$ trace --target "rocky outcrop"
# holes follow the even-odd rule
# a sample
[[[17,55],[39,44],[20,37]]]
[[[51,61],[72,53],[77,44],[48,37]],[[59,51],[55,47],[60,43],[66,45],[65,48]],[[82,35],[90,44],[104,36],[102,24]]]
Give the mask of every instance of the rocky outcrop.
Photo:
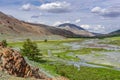
[[[6,71],[8,74],[13,75],[19,77],[26,77],[24,78],[29,77],[33,77],[39,79],[43,79],[48,80],[44,78],[48,78],[43,74],[40,74],[39,69],[38,68],[34,68],[32,67],[28,64],[27,63],[22,55],[17,51],[13,50],[14,49],[4,47],[2,43],[0,43],[0,68],[2,71]]]
[[[48,78],[45,74],[39,71],[39,68],[35,68],[31,66],[27,63],[22,55],[17,51],[10,48],[5,47],[4,48],[3,43],[0,42],[0,71],[2,71],[6,72],[10,75],[12,75],[18,77],[29,78],[27,77],[35,78],[35,80],[37,79],[38,80],[38,79],[43,80],[70,80],[64,77],[60,77],[62,76],[53,78]]]

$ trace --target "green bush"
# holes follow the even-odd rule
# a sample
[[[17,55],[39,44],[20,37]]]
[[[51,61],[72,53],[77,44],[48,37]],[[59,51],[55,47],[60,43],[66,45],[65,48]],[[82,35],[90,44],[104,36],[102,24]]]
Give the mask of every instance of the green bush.
[[[2,40],[3,46],[6,47],[7,47],[8,44],[6,40]]]
[[[34,41],[33,43],[30,39],[28,39],[24,42],[23,47],[21,50],[21,52],[23,56],[27,56],[29,60],[30,59],[35,61],[40,59],[42,55],[40,52],[40,50],[39,50],[37,45]]]

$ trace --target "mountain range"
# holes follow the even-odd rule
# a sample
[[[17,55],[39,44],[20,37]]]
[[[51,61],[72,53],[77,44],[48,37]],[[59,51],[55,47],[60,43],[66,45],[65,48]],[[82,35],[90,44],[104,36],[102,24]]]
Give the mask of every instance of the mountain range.
[[[1,12],[0,13],[0,40],[3,39],[1,40],[6,39],[16,39],[16,40],[18,39],[19,40],[28,38],[33,39],[43,39],[47,38],[56,39],[66,38],[73,37],[93,37],[97,35],[98,36],[103,34],[101,34],[93,33],[88,31],[81,27],[74,24],[68,23],[60,24],[59,26],[53,27],[55,26],[50,26],[42,24],[29,23],[27,22],[21,21],[11,16],[5,14]],[[120,35],[120,30],[117,30],[119,31],[112,32],[106,35]]]
[[[19,38],[34,38],[32,39],[37,38],[44,36],[43,37],[51,36],[60,37],[64,38],[62,37],[75,37],[80,35],[77,35],[70,31],[61,29],[46,25],[40,24],[35,24],[22,21],[19,20],[13,17],[7,15],[1,12],[0,13],[0,37],[4,38],[4,39]]]

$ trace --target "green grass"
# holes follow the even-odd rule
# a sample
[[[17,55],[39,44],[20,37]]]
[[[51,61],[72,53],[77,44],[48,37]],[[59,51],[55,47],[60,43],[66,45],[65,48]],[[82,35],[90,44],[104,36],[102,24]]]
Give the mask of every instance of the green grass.
[[[111,44],[120,46],[120,40],[112,40],[114,41],[110,41],[106,44]]]
[[[113,70],[104,68],[97,68],[87,67],[81,66],[79,71],[76,67],[75,67],[71,65],[67,65],[60,63],[53,64],[45,63],[47,64],[42,64],[42,65],[46,70],[50,70],[48,71],[54,73],[52,74],[56,73],[62,76],[64,76],[70,79],[71,80],[120,80],[120,74],[119,76],[120,72],[120,71]]]
[[[101,52],[101,51],[105,52],[106,51],[110,51],[105,49],[99,48],[85,48],[74,50],[72,50],[70,46],[66,46],[61,43],[66,43],[79,42],[79,43],[83,41],[84,39],[77,38],[75,39],[69,38],[71,39],[57,40],[50,40],[46,42],[42,41],[35,41],[37,44],[40,50],[40,51],[43,55],[44,56],[48,56],[48,51],[50,51],[53,57],[54,56],[62,59],[69,60],[79,61],[80,59],[75,57],[76,54],[80,55],[85,54],[89,54],[93,52],[93,51],[97,52]],[[23,42],[16,42],[12,43],[9,43],[9,46],[17,47],[22,48]],[[73,53],[73,56],[69,56],[70,53]]]
[[[111,40],[120,40],[120,37],[112,37],[108,38],[104,38],[106,39]]]
[[[103,64],[99,64],[90,62],[86,62],[89,64],[98,65],[99,66],[103,66],[111,69],[115,67],[113,66]]]
[[[107,50],[102,48],[83,48],[75,50],[72,50],[70,46],[66,46],[61,43],[66,43],[79,42],[79,43],[83,41],[85,39],[75,38],[77,39],[69,38],[71,39],[59,40],[48,40],[47,42],[41,41],[34,41],[38,44],[39,50],[40,48],[42,55],[43,53],[43,57],[44,61],[42,62],[38,62],[40,61],[36,62],[39,63],[36,65],[44,69],[49,73],[53,75],[59,75],[67,77],[71,80],[120,80],[120,71],[113,70],[111,69],[101,68],[97,68],[87,67],[81,66],[80,71],[75,67],[71,65],[65,65],[65,63],[61,63],[60,61],[59,64],[55,58],[61,59],[64,60],[68,60],[68,61],[72,60],[77,61],[81,59],[75,57],[75,55],[80,55],[91,54],[93,52],[104,52],[109,51],[111,50]],[[23,44],[23,42],[11,42],[10,41],[9,46],[16,47],[17,47],[21,48]],[[107,38],[104,40],[119,40],[119,38],[117,37],[115,37],[111,39]],[[52,57],[48,56],[48,51],[49,49],[52,54]],[[97,54],[96,54],[95,56],[102,56]],[[73,55],[70,55],[68,54],[73,53]],[[107,67],[109,66],[103,65],[101,65]],[[98,65],[100,64],[95,64]],[[112,68],[111,66],[110,68]]]
[[[89,54],[93,52],[93,51],[96,52],[105,52],[110,51],[112,50],[108,50],[101,48],[80,48],[82,49],[74,50],[69,49],[64,52],[58,53],[59,54],[67,54],[71,52],[73,52],[75,54],[81,54],[79,55],[84,54]]]
[[[77,42],[81,42],[85,39],[79,38],[68,38],[70,39],[56,40],[49,40],[46,42],[43,41],[45,40],[37,41],[33,41],[37,43],[39,50],[40,48],[40,53],[42,53],[44,58],[44,56],[48,56],[48,50],[50,50],[50,52],[55,56],[63,59],[70,60],[72,59],[76,61],[79,60],[74,57],[70,56],[65,56],[67,55],[63,53],[66,51],[67,50],[69,50],[70,46],[65,46],[61,43],[66,43]],[[10,42],[9,41],[8,46],[14,47],[12,48],[14,48],[18,47],[16,48],[22,48],[23,42]],[[62,53],[61,55],[57,54],[58,53]]]
[[[100,42],[101,45],[101,43],[105,44],[109,44],[116,45],[120,46],[120,37],[110,37],[112,38],[107,38],[103,39],[107,42]]]
[[[16,47],[21,48],[23,44],[23,42],[12,42],[8,43],[8,46],[11,47]]]
[[[58,57],[59,58],[60,58],[67,60],[71,60],[77,61],[81,60],[74,55],[79,55],[90,54],[94,51],[95,52],[106,52],[111,50],[108,50],[100,48],[83,48],[81,49],[77,50],[73,50],[69,49],[63,51],[65,52],[59,52],[53,53],[53,55]],[[72,55],[69,54],[73,53],[72,54]]]
[[[43,41],[45,40],[33,41],[36,42],[40,48],[46,48],[49,49],[47,48],[52,47],[49,45],[53,45],[53,46],[58,45],[62,43],[68,42],[66,43],[73,42],[81,42],[85,39],[81,38],[66,38],[68,39],[56,40],[49,40],[46,42]],[[24,42],[8,42],[9,45],[8,46],[18,47],[22,47],[23,43]],[[41,46],[39,46],[39,45],[40,45]],[[47,47],[47,46],[48,46],[49,47]]]

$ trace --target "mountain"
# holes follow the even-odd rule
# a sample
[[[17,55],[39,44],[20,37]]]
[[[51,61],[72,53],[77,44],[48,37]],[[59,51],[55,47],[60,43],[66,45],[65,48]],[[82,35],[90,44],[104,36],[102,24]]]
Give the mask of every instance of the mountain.
[[[115,31],[114,31],[107,34],[103,35],[103,37],[109,37],[120,36],[120,29]]]
[[[86,30],[82,28],[81,27],[74,24],[68,23],[63,23],[65,24],[60,24],[58,27],[62,29],[70,31],[74,33],[75,34],[87,37],[91,37],[96,36],[90,32],[89,32]]]
[[[17,39],[21,38],[19,39],[30,38],[34,39],[36,38],[38,39],[43,36],[44,37],[46,38],[46,36],[55,36],[55,38],[60,37],[74,37],[79,36],[70,31],[61,29],[60,28],[56,28],[51,26],[40,24],[36,24],[24,22],[17,19],[13,17],[7,15],[1,12],[0,13],[0,37],[2,37],[4,39],[15,39],[13,38]]]
[[[114,31],[108,34],[111,35],[119,35],[120,37],[120,29],[115,31]]]
[[[94,35],[99,37],[100,36],[104,35],[106,34],[99,33],[91,32],[93,35],[94,33]]]
[[[102,34],[94,37],[102,38],[111,37],[117,36],[120,36],[120,30],[117,30],[110,33],[106,34]]]

